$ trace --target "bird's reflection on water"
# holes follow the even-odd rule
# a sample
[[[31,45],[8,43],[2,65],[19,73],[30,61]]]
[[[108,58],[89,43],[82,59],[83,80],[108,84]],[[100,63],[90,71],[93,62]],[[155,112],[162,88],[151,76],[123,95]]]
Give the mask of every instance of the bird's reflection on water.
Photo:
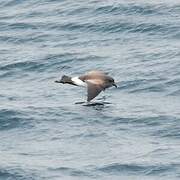
[[[104,101],[100,102],[77,102],[74,104],[81,104],[83,106],[88,107],[92,107],[97,110],[101,110],[108,107],[108,105],[112,104],[112,103]]]

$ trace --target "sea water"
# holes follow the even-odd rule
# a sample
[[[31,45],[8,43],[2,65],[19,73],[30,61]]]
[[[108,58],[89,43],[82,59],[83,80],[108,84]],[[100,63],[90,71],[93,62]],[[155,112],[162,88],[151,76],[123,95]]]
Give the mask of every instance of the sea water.
[[[111,179],[134,180],[170,180],[180,179],[180,2],[176,0],[107,0],[103,1],[93,0],[1,0],[0,5],[0,180],[51,180],[98,179],[107,180]],[[96,103],[94,106],[77,103],[86,101],[86,89],[73,86],[53,83],[64,75],[77,76],[94,69],[102,70],[109,73],[117,81],[118,88],[111,88],[101,94],[92,101]]]

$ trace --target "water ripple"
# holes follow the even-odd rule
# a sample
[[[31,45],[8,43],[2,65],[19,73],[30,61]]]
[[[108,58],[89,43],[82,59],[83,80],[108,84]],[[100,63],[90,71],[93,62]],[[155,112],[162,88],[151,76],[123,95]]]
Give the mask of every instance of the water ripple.
[[[0,25],[0,120],[0,135],[1,139],[0,148],[0,179],[78,179],[160,179],[179,179],[180,170],[179,165],[180,155],[179,151],[180,123],[179,101],[180,93],[180,55],[179,51],[180,25],[180,5],[176,0],[144,1],[116,0],[106,1],[88,0],[90,1],[55,0],[1,0]],[[81,103],[86,97],[86,90],[77,87],[54,83],[54,81],[63,75],[78,76],[92,69],[99,69],[109,73],[114,78],[118,85],[117,89],[111,88],[101,93],[91,104]]]
[[[1,109],[0,112],[0,130],[9,130],[9,129],[26,127],[28,125],[29,127],[28,120],[30,120],[30,118],[25,117],[26,115],[24,113],[13,110],[3,109]]]
[[[101,171],[105,173],[121,173],[136,174],[153,175],[162,175],[168,171],[172,171],[174,167],[175,168],[178,167],[178,164],[173,167],[171,166],[173,165],[166,165],[162,166],[161,164],[153,165],[147,165],[129,164],[123,164],[116,163],[108,165],[107,165],[96,170]]]

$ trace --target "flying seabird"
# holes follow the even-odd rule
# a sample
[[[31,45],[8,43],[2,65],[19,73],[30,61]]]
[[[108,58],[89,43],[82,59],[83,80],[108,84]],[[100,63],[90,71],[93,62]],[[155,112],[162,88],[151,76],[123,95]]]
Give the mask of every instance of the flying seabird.
[[[95,98],[100,92],[105,90],[107,88],[114,86],[117,88],[117,86],[115,83],[113,78],[108,75],[109,74],[101,71],[91,71],[87,73],[87,74],[75,77],[71,77],[69,76],[63,75],[61,79],[55,81],[56,83],[69,84],[77,86],[80,86],[87,87],[87,100],[88,102]]]

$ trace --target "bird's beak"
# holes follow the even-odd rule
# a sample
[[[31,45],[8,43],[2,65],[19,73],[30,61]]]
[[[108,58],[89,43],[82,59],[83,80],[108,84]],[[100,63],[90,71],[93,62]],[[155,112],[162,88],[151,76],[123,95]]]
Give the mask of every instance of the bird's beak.
[[[114,86],[117,88],[117,86],[114,82],[113,85]]]

